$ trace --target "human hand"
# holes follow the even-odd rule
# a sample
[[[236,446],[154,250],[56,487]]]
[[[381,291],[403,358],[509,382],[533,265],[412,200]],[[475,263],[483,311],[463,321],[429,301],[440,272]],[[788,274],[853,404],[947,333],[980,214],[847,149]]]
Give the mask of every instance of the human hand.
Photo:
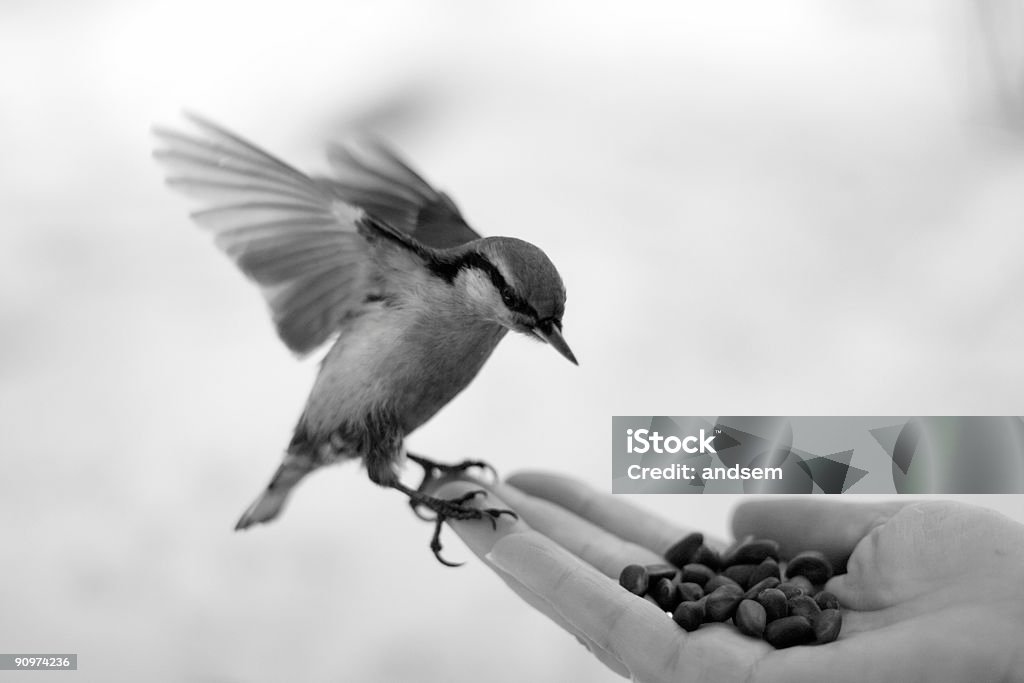
[[[624,565],[663,563],[662,552],[691,530],[661,519],[611,495],[597,492],[572,479],[543,473],[524,473],[492,487],[486,505],[513,508],[521,519],[492,527],[473,522],[449,522],[453,529],[519,596],[575,636],[610,669],[639,681],[970,681],[974,683],[1024,680],[1024,662],[1019,643],[1024,627],[1024,526],[986,509],[944,501],[861,504],[813,499],[757,500],[741,504],[734,513],[733,530],[737,538],[749,534],[779,540],[784,558],[803,550],[818,549],[846,571],[825,585],[845,606],[841,637],[832,644],[776,650],[762,641],[743,636],[726,624],[707,624],[691,634],[682,630],[657,606],[622,589],[616,579]],[[445,484],[439,495],[452,496],[480,486],[462,481]],[[720,549],[726,544],[707,538],[705,542]]]

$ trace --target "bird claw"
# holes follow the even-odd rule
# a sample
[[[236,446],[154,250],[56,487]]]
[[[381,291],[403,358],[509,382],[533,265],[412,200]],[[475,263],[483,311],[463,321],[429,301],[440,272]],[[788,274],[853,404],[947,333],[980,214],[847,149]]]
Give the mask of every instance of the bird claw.
[[[452,465],[440,464],[420,456],[408,454],[408,458],[422,467],[424,471],[424,477],[415,491],[423,493],[431,486],[445,476],[460,474],[471,468],[478,467],[490,474],[488,483],[495,483],[498,479],[497,470],[486,461],[468,460]],[[409,504],[416,516],[423,521],[435,521],[437,517],[424,515],[420,510],[424,504],[410,497]]]
[[[498,479],[498,475],[497,471],[492,465],[485,461],[477,460],[466,460],[454,465],[441,466],[442,472],[447,475],[456,474],[460,474],[471,468],[478,468],[487,473],[488,477],[486,483],[491,484],[497,483]]]
[[[489,474],[488,484],[494,484],[498,482],[499,478],[497,471],[492,465],[484,461],[468,461],[471,466],[480,468]]]
[[[465,562],[452,562],[445,559],[441,554],[443,547],[440,540],[441,529],[445,518],[438,517],[435,523],[435,529],[431,540],[430,547],[436,559],[445,566],[454,568],[463,566]]]
[[[497,529],[497,520],[501,515],[506,514],[513,518],[515,521],[519,519],[518,514],[509,509],[487,508],[482,511],[487,514],[492,525],[492,529],[496,531]]]
[[[435,525],[434,531],[430,544],[430,548],[438,561],[448,567],[457,567],[463,564],[450,562],[440,554],[443,548],[440,538],[441,530],[444,522],[450,519],[463,520],[470,520],[486,518],[492,523],[492,529],[497,530],[497,519],[506,514],[517,520],[518,516],[514,511],[506,509],[490,508],[481,509],[465,504],[480,496],[486,496],[487,492],[482,489],[475,489],[453,499],[441,499],[424,495],[419,492],[410,493],[410,503],[415,509],[420,506],[433,510],[436,514],[432,521]]]
[[[492,484],[498,482],[498,474],[495,468],[484,460],[467,460],[454,464],[442,464],[414,454],[407,454],[407,458],[421,466],[424,471],[424,477],[417,490],[422,491],[429,485],[445,476],[457,476],[472,468],[479,468],[488,473],[489,479],[488,483]]]
[[[494,508],[477,508],[465,504],[477,497],[488,495],[485,489],[475,489],[455,498],[449,499],[436,498],[425,493],[430,487],[446,476],[457,476],[472,468],[480,468],[489,474],[490,484],[498,481],[497,470],[487,462],[478,460],[468,460],[452,465],[440,464],[426,458],[412,454],[407,454],[407,458],[421,466],[424,471],[423,479],[414,491],[400,485],[393,486],[409,495],[409,505],[418,518],[435,523],[435,527],[430,546],[437,560],[446,566],[456,567],[462,564],[448,561],[441,555],[442,545],[440,539],[442,526],[448,519],[467,520],[488,518],[493,529],[497,531],[497,519],[506,514],[517,520],[519,516],[511,510]],[[421,511],[422,507],[435,512],[433,517],[426,516]]]
[[[419,508],[423,507],[423,503],[417,501],[417,500],[410,498],[408,503],[413,512],[420,520],[430,522],[436,521],[436,516],[432,516],[424,515]]]

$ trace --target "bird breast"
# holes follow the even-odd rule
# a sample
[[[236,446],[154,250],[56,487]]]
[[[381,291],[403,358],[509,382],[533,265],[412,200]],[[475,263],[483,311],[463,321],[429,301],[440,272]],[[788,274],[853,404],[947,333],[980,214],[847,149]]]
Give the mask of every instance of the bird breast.
[[[347,325],[324,360],[304,415],[305,427],[314,439],[324,439],[341,425],[362,424],[366,415],[392,415],[404,435],[408,434],[429,419],[472,381],[507,330],[495,322],[482,319],[457,303],[436,296],[429,307],[413,306],[406,300],[374,302]]]

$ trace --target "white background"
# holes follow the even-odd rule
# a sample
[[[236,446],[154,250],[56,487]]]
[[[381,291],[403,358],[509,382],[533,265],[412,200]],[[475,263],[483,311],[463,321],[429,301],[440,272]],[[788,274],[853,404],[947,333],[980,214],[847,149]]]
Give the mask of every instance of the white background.
[[[611,414],[1021,414],[1024,267],[1024,158],[1020,2],[992,3],[984,21],[971,2],[810,1],[690,3],[396,2],[24,2],[0,8],[0,566],[0,652],[79,652],[79,673],[32,674],[32,681],[508,681],[612,678],[574,640],[525,606],[479,563],[443,570],[427,550],[430,528],[414,519],[398,494],[374,488],[355,465],[323,471],[304,484],[280,523],[235,535],[231,526],[274,469],[315,374],[316,358],[298,364],[275,338],[260,296],[187,218],[188,204],[167,190],[151,158],[150,124],[177,123],[182,106],[201,111],[304,168],[323,171],[322,145],[361,125],[387,136],[456,201],[481,233],[519,236],[543,247],[562,271],[569,294],[564,330],[582,366],[519,337],[505,340],[472,387],[410,439],[410,448],[441,460],[484,457],[504,471],[536,467],[570,473],[609,488]],[[723,536],[734,497],[646,497],[637,502]],[[1020,496],[977,499],[1024,521]],[[448,533],[449,556],[468,560],[470,552]]]

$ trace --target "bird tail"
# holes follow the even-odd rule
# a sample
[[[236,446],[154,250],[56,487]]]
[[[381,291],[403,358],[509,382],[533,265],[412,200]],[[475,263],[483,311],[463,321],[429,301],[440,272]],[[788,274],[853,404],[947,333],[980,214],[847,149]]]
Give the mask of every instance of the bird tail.
[[[315,467],[308,456],[296,453],[288,453],[267,487],[246,510],[237,523],[235,529],[240,530],[245,529],[255,524],[268,522],[274,519],[282,512],[289,495],[298,482],[311,472]]]

